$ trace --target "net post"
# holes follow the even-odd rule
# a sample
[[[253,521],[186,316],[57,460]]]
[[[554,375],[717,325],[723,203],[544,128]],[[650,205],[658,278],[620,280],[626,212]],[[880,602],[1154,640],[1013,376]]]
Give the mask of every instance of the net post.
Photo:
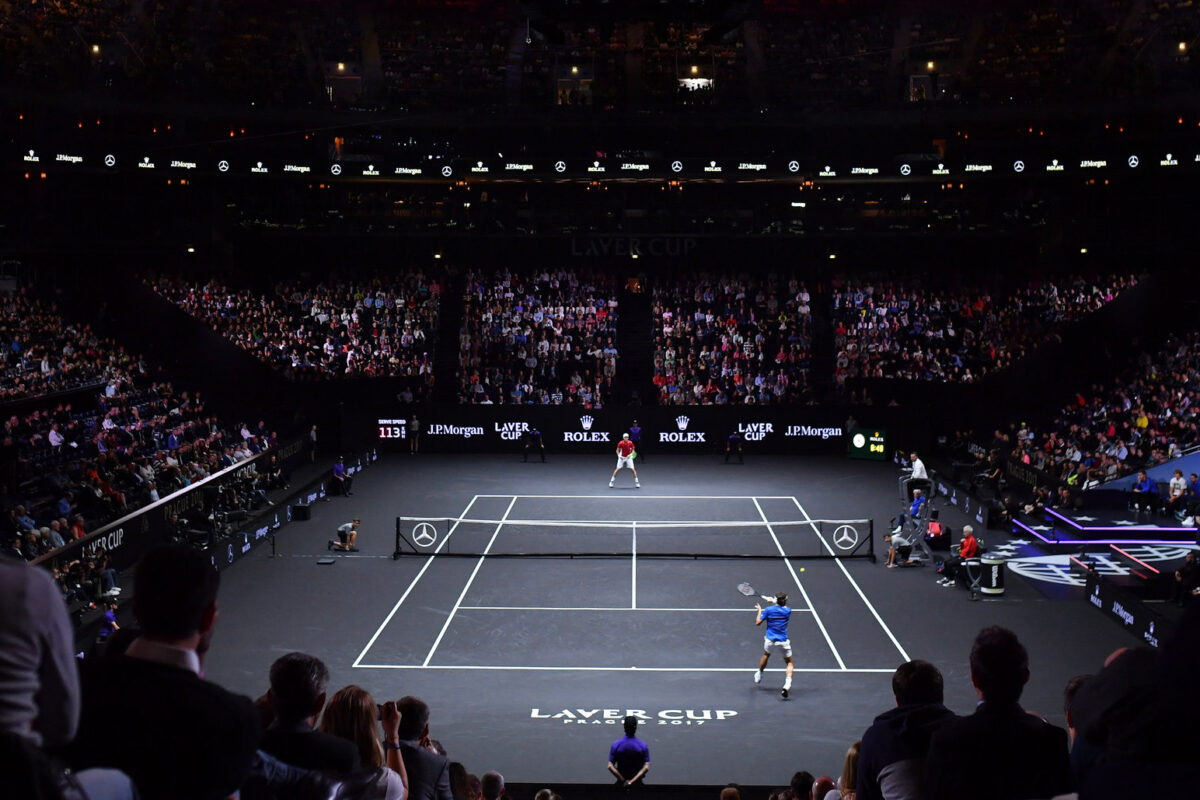
[[[395,537],[394,550],[392,556],[393,560],[398,560],[402,554],[400,543],[401,543],[401,519],[399,515],[395,519]]]
[[[872,517],[868,521],[868,547],[869,549],[868,556],[871,562],[874,564],[877,560],[875,549],[874,532],[874,521]]]

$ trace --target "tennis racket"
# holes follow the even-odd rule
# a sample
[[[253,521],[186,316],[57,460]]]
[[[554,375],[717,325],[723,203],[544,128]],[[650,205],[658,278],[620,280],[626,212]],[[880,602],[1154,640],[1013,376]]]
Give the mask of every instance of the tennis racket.
[[[763,600],[774,604],[775,599],[774,596],[759,594],[749,582],[742,582],[737,587],[739,592],[746,596],[753,596],[757,594]]]

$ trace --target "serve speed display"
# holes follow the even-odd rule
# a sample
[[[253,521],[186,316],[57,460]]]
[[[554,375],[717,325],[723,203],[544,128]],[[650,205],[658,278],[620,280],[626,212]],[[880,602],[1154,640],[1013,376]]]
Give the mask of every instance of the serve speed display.
[[[407,424],[405,419],[378,419],[377,423],[378,439],[382,441],[395,440],[403,440],[407,438]]]
[[[886,459],[887,445],[887,435],[885,430],[856,428],[849,432],[849,457],[863,459],[882,460]]]

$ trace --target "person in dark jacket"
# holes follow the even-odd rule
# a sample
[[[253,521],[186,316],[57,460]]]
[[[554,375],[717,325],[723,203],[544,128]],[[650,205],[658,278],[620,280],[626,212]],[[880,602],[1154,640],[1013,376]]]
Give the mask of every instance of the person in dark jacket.
[[[973,714],[948,721],[932,735],[926,763],[926,788],[924,796],[928,800],[957,800],[968,797],[978,800],[1020,800],[1053,796],[1070,792],[1072,784],[1066,731],[1024,710],[1018,702],[1030,675],[1027,651],[1012,631],[998,626],[988,626],[977,635],[970,654],[970,675],[980,699]]]
[[[933,731],[955,716],[943,704],[944,685],[942,675],[934,665],[926,661],[917,660],[907,662],[896,669],[891,682],[897,706],[877,716],[862,737],[858,763],[857,800],[915,800],[921,796],[925,759]]]

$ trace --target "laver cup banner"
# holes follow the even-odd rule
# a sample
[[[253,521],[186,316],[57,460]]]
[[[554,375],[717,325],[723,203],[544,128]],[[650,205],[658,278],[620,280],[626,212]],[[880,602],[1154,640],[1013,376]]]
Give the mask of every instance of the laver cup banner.
[[[851,445],[844,424],[831,419],[831,412],[816,408],[658,407],[589,409],[579,406],[467,406],[432,408],[421,414],[421,452],[520,452],[523,443],[536,435],[549,453],[611,453],[636,419],[641,429],[639,449],[647,453],[723,454],[731,437],[738,439],[745,454],[850,454],[860,458],[883,459],[890,455],[891,445],[883,428],[854,428]],[[374,447],[407,447],[403,410],[396,408],[346,412],[359,417],[344,420],[344,430],[356,431]]]

